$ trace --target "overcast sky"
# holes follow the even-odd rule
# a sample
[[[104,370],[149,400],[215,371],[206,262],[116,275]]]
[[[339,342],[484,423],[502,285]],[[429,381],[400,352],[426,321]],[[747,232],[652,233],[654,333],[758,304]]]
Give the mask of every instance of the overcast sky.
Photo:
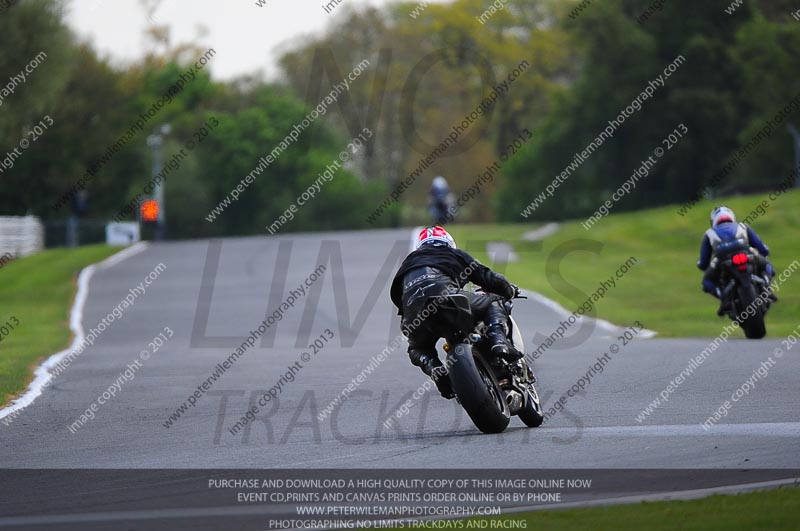
[[[255,0],[164,0],[153,18],[159,23],[170,26],[173,43],[194,40],[199,26],[204,26],[209,32],[199,43],[216,50],[217,54],[211,62],[212,75],[218,79],[225,79],[261,70],[270,78],[277,72],[276,61],[280,45],[323,30],[345,6],[355,7],[387,4],[391,0],[344,0],[328,15],[323,8],[331,0],[261,0],[266,6],[258,7]],[[99,52],[117,62],[130,62],[142,56],[146,42],[142,34],[147,22],[144,9],[138,0],[69,0],[67,4],[67,21],[81,37],[90,41]]]

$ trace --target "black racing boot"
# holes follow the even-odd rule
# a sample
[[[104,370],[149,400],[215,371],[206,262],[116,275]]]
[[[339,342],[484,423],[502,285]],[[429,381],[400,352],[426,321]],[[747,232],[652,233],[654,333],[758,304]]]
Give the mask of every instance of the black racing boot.
[[[508,338],[508,333],[507,316],[504,310],[499,307],[497,303],[493,303],[488,310],[488,330],[487,334],[492,354],[513,363],[524,357],[524,354],[517,350]]]
[[[442,397],[447,399],[451,399],[455,397],[448,374],[446,369],[438,357],[432,356],[412,349],[409,353],[412,363],[420,368],[423,372],[433,380]]]
[[[455,397],[447,370],[438,357],[432,358],[424,355],[423,360],[422,371],[432,379],[436,385],[442,397],[446,399],[451,399]]]
[[[778,298],[774,293],[771,286],[768,284],[766,288],[768,292],[768,297],[771,302],[778,302]]]
[[[766,284],[766,289],[769,293],[768,297],[771,302],[778,302],[778,298],[775,294],[772,288],[772,281],[774,277],[774,268],[769,267],[772,269],[772,274],[769,273],[769,271],[764,275],[764,279]]]
[[[720,300],[720,305],[717,311],[717,315],[720,317],[724,316],[730,313],[733,309],[730,300],[723,299],[721,290],[720,288],[716,288],[712,295],[716,298]]]
[[[720,305],[717,311],[717,315],[721,317],[729,314],[733,309],[731,302],[726,300],[720,300]]]

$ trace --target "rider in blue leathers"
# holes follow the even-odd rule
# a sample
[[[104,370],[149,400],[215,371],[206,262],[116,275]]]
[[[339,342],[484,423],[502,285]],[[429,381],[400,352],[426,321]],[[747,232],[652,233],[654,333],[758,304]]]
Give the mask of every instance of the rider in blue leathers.
[[[430,193],[429,211],[435,225],[442,226],[449,222],[453,222],[453,196],[450,191],[448,183],[444,177],[438,176],[433,180]]]
[[[721,296],[719,262],[716,255],[720,244],[737,240],[746,245],[757,252],[758,263],[761,275],[765,272],[770,282],[775,273],[773,266],[767,259],[770,253],[769,249],[754,230],[743,223],[736,223],[736,218],[734,212],[726,206],[721,206],[714,209],[711,213],[711,228],[706,231],[702,241],[700,257],[697,263],[698,268],[705,272],[702,284],[703,290],[721,301],[718,315],[722,316],[730,310]],[[772,295],[773,301],[778,299]]]

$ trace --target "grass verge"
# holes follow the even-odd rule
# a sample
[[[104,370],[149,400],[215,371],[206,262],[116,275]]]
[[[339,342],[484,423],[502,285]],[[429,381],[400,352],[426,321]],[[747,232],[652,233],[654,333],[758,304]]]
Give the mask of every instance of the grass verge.
[[[570,510],[540,511],[497,517],[462,521],[461,529],[476,528],[493,529],[518,529],[560,531],[641,531],[713,531],[754,530],[789,531],[800,529],[800,488],[781,488],[773,490],[734,495],[718,495],[690,501],[649,502],[636,504]]]
[[[530,224],[456,226],[448,227],[461,247],[489,265],[485,249],[485,241],[508,241],[521,260],[496,269],[507,274],[511,281],[555,300],[573,312],[598,288],[601,280],[610,278],[626,260],[634,256],[638,262],[597,305],[597,316],[627,327],[637,320],[664,337],[716,337],[728,322],[716,316],[717,302],[701,291],[702,273],[696,267],[702,236],[709,225],[708,214],[717,202],[704,201],[698,204],[685,216],[678,215],[676,206],[622,214],[613,214],[601,220],[588,231],[577,221],[563,223],[559,231],[542,242],[523,241],[522,236],[533,228]],[[800,257],[800,243],[797,238],[797,228],[800,224],[800,192],[791,192],[777,198],[761,216],[751,224],[771,249],[771,259],[779,273]],[[800,324],[800,270],[780,290],[781,301],[773,307],[767,317],[768,338],[786,337]],[[769,200],[767,195],[751,195],[723,200],[743,219],[764,200]]]
[[[116,253],[120,249],[102,245],[95,245],[71,249],[46,250],[35,255],[17,260],[5,265],[0,271],[0,299],[3,303],[0,312],[0,324],[19,322],[0,342],[0,406],[4,404],[26,388],[32,377],[35,366],[43,359],[68,346],[70,338],[69,315],[71,304],[76,291],[76,278],[81,269]]]

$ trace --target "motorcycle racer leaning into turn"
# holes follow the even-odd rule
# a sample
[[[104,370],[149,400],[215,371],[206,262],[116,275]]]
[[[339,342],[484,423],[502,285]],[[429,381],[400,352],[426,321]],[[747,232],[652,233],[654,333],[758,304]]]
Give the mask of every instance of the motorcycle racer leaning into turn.
[[[431,300],[445,294],[461,293],[468,298],[475,325],[481,320],[486,324],[492,353],[513,362],[524,357],[508,339],[509,317],[503,306],[503,300],[515,298],[519,293],[519,288],[512,284],[502,275],[481,264],[466,252],[457,248],[453,237],[441,226],[424,228],[417,237],[416,249],[405,258],[394,278],[391,287],[391,297],[402,319],[402,330],[409,340],[408,353],[412,364],[418,367],[435,382],[442,396],[449,399],[454,397],[447,371],[437,354],[436,343],[439,338],[430,322],[437,317],[435,313],[420,321],[417,317]],[[469,280],[481,288],[487,293],[478,293],[462,290]],[[410,325],[415,321],[422,323],[418,326]]]

